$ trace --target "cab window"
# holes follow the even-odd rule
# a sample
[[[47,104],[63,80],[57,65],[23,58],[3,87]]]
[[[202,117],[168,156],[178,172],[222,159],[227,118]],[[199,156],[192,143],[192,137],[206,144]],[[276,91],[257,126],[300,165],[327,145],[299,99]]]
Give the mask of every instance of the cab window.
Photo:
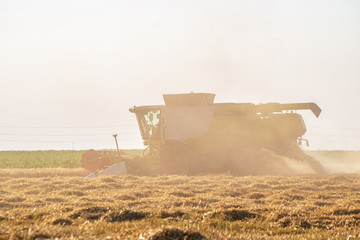
[[[160,137],[160,110],[148,110],[150,111],[146,111],[138,113],[142,132],[143,136],[143,139],[159,139]]]

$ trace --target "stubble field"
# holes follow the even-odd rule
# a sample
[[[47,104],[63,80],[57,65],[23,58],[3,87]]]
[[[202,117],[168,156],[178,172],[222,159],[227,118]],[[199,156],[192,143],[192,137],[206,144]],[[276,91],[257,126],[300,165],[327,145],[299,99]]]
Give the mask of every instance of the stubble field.
[[[161,176],[153,177],[131,176],[109,176],[92,179],[83,178],[88,173],[81,169],[0,169],[0,239],[356,239],[360,238],[360,176],[353,174],[340,174],[324,176],[304,175],[291,177],[271,176],[253,176],[235,177],[226,175],[188,176]]]

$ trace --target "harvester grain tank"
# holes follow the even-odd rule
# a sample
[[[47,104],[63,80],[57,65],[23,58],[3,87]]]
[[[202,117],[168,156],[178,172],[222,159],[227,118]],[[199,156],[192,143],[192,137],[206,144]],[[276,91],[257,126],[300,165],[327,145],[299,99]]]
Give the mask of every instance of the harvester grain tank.
[[[263,174],[282,173],[274,162],[280,159],[293,159],[306,162],[317,173],[325,173],[320,163],[303,152],[298,144],[306,140],[302,138],[306,131],[305,124],[301,115],[294,111],[299,110],[311,110],[317,118],[322,110],[314,103],[293,103],[289,104],[271,103],[263,104],[241,103],[214,103],[215,94],[207,93],[191,93],[187,94],[163,94],[165,105],[140,106],[131,108],[130,112],[135,113],[144,145],[148,147],[144,153],[145,162],[151,174],[180,174],[193,175],[203,173],[217,173],[230,172],[235,175],[252,174]]]

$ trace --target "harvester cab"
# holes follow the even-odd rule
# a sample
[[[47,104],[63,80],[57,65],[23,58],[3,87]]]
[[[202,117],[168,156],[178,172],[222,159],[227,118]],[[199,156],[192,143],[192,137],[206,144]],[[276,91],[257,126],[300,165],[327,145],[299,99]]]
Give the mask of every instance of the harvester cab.
[[[322,110],[314,103],[295,103],[291,104],[269,103],[265,104],[239,103],[214,103],[215,94],[209,93],[191,93],[187,94],[163,94],[165,105],[139,106],[130,108],[130,112],[135,113],[144,145],[148,147],[143,154],[152,173],[173,174],[186,174],[191,175],[206,172],[230,172],[236,175],[247,174],[266,174],[277,173],[269,157],[285,160],[287,158],[306,161],[316,173],[325,173],[323,167],[314,159],[307,155],[299,148],[298,144],[306,140],[302,138],[306,131],[305,124],[301,115],[294,111],[299,110],[311,110],[317,118]],[[259,171],[258,165],[266,166]]]

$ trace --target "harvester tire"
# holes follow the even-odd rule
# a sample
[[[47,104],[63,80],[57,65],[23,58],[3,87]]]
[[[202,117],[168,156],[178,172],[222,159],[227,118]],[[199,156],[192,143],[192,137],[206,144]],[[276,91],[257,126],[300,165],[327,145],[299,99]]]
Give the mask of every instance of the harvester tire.
[[[163,174],[169,174],[192,175],[196,175],[200,173],[208,172],[208,163],[206,159],[194,150],[188,146],[180,142],[173,140],[171,140],[164,144],[160,146],[160,169]]]
[[[172,175],[176,174],[185,175],[189,175],[190,171],[190,163],[188,158],[185,153],[180,150],[176,145],[166,144],[168,145],[164,145],[161,147],[160,156],[160,164],[161,172],[164,174]]]

